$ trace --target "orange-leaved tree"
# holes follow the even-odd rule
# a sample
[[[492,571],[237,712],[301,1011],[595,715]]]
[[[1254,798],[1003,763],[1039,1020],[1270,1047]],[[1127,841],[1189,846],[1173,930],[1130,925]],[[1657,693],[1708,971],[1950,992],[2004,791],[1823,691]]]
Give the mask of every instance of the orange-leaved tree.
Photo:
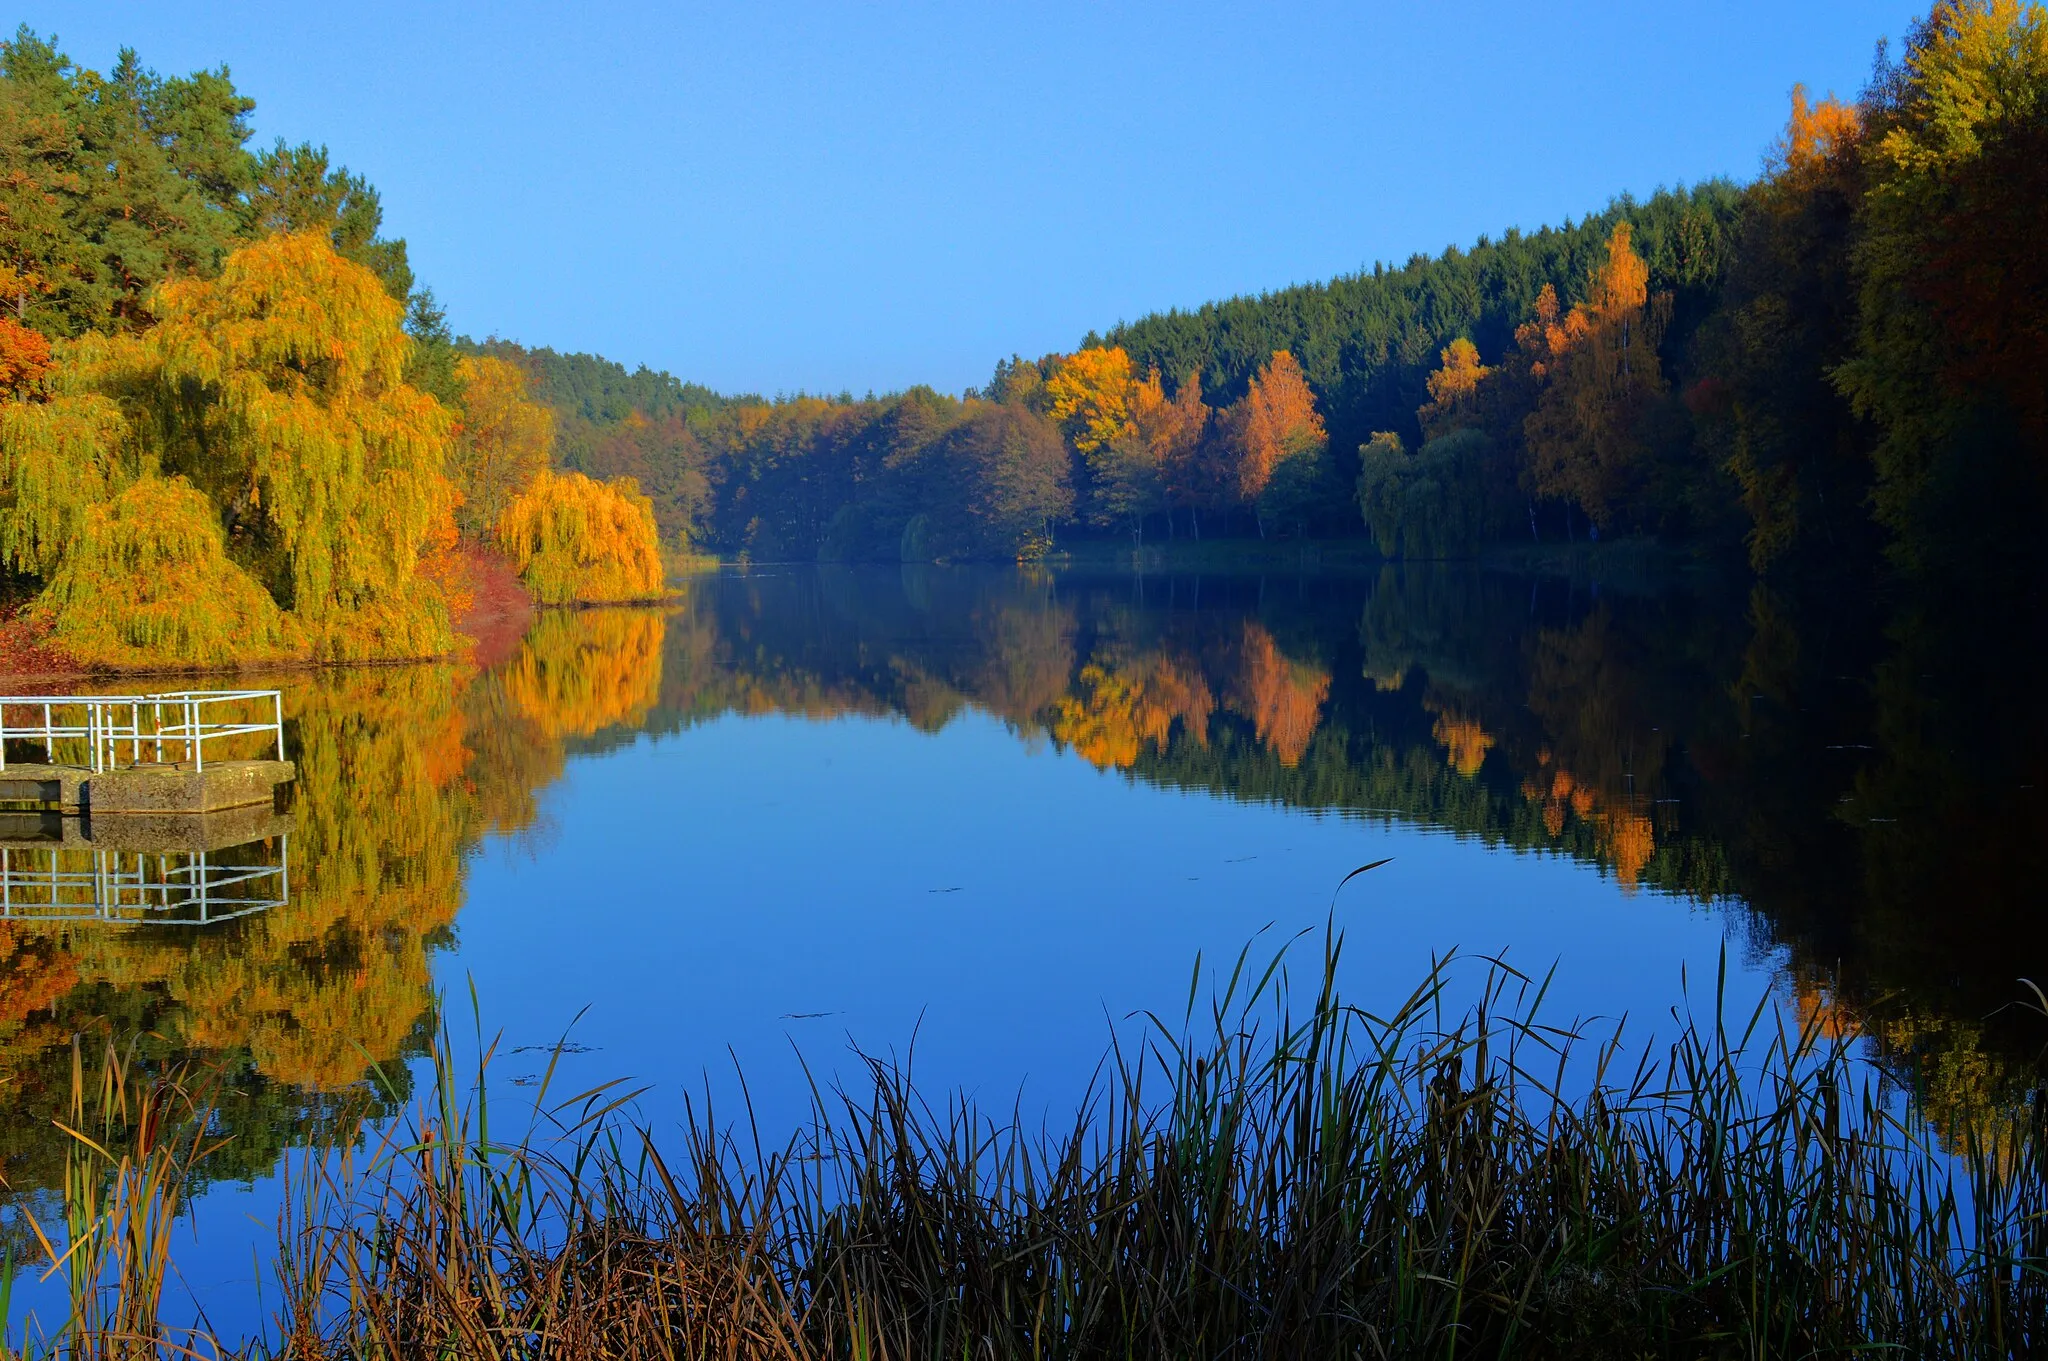
[[[495,526],[496,539],[510,555],[528,587],[543,604],[619,602],[655,598],[663,591],[664,574],[652,505],[629,477],[601,483],[579,473],[543,470],[504,510]]]
[[[1299,522],[1316,500],[1323,475],[1327,435],[1305,375],[1290,351],[1278,350],[1251,381],[1246,395],[1224,412],[1222,439],[1231,457],[1240,498],[1256,507],[1261,534],[1267,521]]]
[[[1547,285],[1539,300],[1536,319],[1517,330],[1517,340],[1541,386],[1536,405],[1523,424],[1531,486],[1537,494],[1576,502],[1596,525],[1610,525],[1625,505],[1647,451],[1642,424],[1650,404],[1666,391],[1657,350],[1670,316],[1670,295],[1649,295],[1647,265],[1632,247],[1630,226],[1624,220],[1612,231],[1605,263],[1591,272],[1587,300],[1559,319],[1556,292]]]
[[[1804,84],[1795,84],[1791,93],[1791,109],[1786,129],[1772,148],[1767,170],[1774,176],[1808,176],[1835,158],[1856,140],[1861,130],[1861,117],[1854,106],[1845,103],[1831,93],[1814,102]]]
[[[25,395],[47,376],[51,367],[51,344],[40,333],[9,318],[0,317],[0,393],[16,396]]]
[[[1158,479],[1166,508],[1199,506],[1215,500],[1202,457],[1213,414],[1203,398],[1200,370],[1192,370],[1180,381],[1172,398],[1166,398],[1157,368],[1133,389],[1132,414],[1138,437],[1142,441]]]
[[[1101,523],[1126,522],[1140,538],[1145,518],[1155,514],[1170,514],[1173,503],[1171,488],[1176,477],[1184,477],[1207,426],[1209,410],[1201,401],[1198,374],[1182,384],[1175,398],[1167,399],[1158,370],[1153,368],[1144,380],[1129,385],[1126,428],[1089,456],[1096,480],[1094,518]]]

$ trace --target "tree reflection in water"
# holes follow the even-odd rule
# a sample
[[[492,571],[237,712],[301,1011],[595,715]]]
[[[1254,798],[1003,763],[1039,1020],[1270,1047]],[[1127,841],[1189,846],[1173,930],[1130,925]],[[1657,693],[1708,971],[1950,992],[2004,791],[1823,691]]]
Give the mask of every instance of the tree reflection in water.
[[[1349,815],[1410,820],[1515,849],[1597,863],[1624,887],[1720,904],[1784,957],[1787,1003],[1835,1033],[1861,1032],[1947,1137],[1996,1141],[2038,1072],[2039,1022],[2020,1009],[2019,974],[2048,979],[2033,896],[2043,879],[2045,722],[2034,692],[2041,612],[1986,600],[1863,618],[1777,596],[1508,576],[1459,565],[1409,566],[1358,575],[1203,578],[915,568],[763,570],[696,580],[678,608],[543,612],[516,656],[486,671],[451,665],[343,670],[285,677],[290,749],[299,762],[290,903],[218,930],[0,926],[0,1149],[10,1197],[53,1185],[63,1150],[49,1121],[67,1090],[72,1033],[138,1035],[145,1061],[213,1060],[235,1074],[218,1177],[259,1176],[374,1065],[399,1089],[432,1015],[431,951],[448,941],[462,903],[465,856],[485,835],[527,832],[569,758],[731,714],[896,715],[929,731],[970,708],[1001,718],[1022,741],[1050,745],[1131,780]]]

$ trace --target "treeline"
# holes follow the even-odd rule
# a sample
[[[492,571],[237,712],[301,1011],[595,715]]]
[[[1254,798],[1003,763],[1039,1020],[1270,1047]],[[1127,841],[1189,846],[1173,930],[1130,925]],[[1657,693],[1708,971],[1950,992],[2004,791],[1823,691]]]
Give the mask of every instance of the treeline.
[[[1852,103],[1794,92],[1788,126],[1754,184],[1716,181],[1616,203],[1583,220],[1315,285],[1144,318],[1087,338],[1077,352],[1001,363],[987,386],[957,399],[920,389],[880,399],[717,399],[665,376],[500,344],[576,431],[568,457],[594,474],[635,476],[651,492],[664,535],[759,558],[1030,557],[1061,536],[1370,535],[1389,557],[1466,557],[1500,541],[1650,536],[1778,570],[1874,560],[1881,549],[1910,567],[2032,550],[2047,503],[2043,451],[2048,445],[2048,277],[2031,236],[2048,202],[2048,21],[2041,6],[2008,0],[1942,0]]]
[[[430,293],[415,288],[403,241],[384,239],[376,192],[312,145],[248,150],[250,101],[236,92],[224,70],[165,80],[124,50],[110,76],[79,67],[25,26],[0,49],[0,575],[61,652],[86,665],[139,666],[442,656],[457,646],[451,624],[471,592],[471,547],[487,542],[506,553],[545,603],[658,595],[664,575],[651,507],[632,485],[552,471],[554,416],[527,397],[523,371],[496,358],[458,353]]]
[[[1647,536],[1781,573],[1892,559],[1915,569],[2033,552],[2048,505],[2048,268],[2032,240],[2048,187],[2048,10],[2016,0],[1941,0],[1853,104],[1794,91],[1790,120],[1762,178],[1745,187],[1718,181],[1615,203],[1587,219],[1316,285],[1138,319],[1063,353],[999,363],[986,386],[955,397],[920,387],[884,397],[725,397],[671,375],[497,341],[457,341],[381,226],[375,191],[310,146],[247,150],[249,104],[219,71],[165,81],[124,53],[112,77],[78,69],[25,29],[6,45],[0,108],[0,294],[13,302],[0,336],[0,381],[19,407],[94,391],[120,405],[127,432],[172,432],[140,460],[211,491],[224,561],[251,574],[285,614],[321,610],[318,582],[287,578],[308,532],[275,519],[290,502],[231,491],[235,480],[188,465],[211,442],[145,376],[184,372],[160,356],[119,381],[82,358],[94,335],[142,340],[176,312],[175,290],[217,277],[234,251],[275,239],[315,237],[393,300],[374,323],[394,335],[398,382],[449,413],[443,433],[419,425],[407,439],[446,442],[447,513],[427,503],[381,522],[407,526],[384,556],[428,558],[448,536],[493,539],[512,491],[540,486],[562,504],[524,519],[505,546],[559,559],[528,581],[643,575],[654,547],[599,564],[611,528],[649,516],[663,547],[771,560],[1029,559],[1072,537],[1364,536],[1391,558],[1471,557],[1499,543]],[[72,434],[9,425],[0,501],[20,526],[5,554],[16,574],[48,580],[85,504],[118,495],[130,473],[55,509],[19,450],[50,459]],[[302,642],[270,629],[285,651],[360,632],[317,622]],[[440,627],[423,615],[398,633],[430,641]],[[196,530],[177,552],[213,552]]]
[[[1740,539],[1754,567],[1857,556],[1881,542],[1909,566],[2038,547],[2048,446],[2048,268],[2030,238],[2048,206],[2048,10],[2013,0],[1942,0],[1853,104],[1794,91],[1790,120],[1760,180],[1740,191],[1718,184],[1617,206],[1571,230],[1485,244],[1402,269],[1142,320],[1105,336],[1139,367],[1192,376],[1228,397],[1277,349],[1300,357],[1327,415],[1334,450],[1357,453],[1359,509],[1384,550],[1421,557],[1463,553],[1498,537],[1629,531],[1718,546]]]

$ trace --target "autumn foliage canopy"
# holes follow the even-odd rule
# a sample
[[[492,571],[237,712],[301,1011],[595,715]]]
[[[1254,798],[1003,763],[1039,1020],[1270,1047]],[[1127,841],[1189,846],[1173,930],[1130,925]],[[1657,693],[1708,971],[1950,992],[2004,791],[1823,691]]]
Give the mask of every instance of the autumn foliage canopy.
[[[558,473],[544,470],[503,510],[495,529],[496,538],[513,559],[524,580],[543,604],[620,602],[656,598],[662,591],[663,570],[651,503],[629,479],[603,484],[576,472]]]
[[[369,269],[340,256],[320,232],[272,235],[227,256],[217,277],[172,280],[153,294],[154,326],[115,334],[91,332],[53,344],[9,321],[0,326],[0,353],[16,395],[0,404],[0,555],[10,569],[46,582],[35,608],[72,656],[103,666],[214,665],[291,658],[338,660],[431,657],[452,650],[448,561],[458,539],[457,509],[494,512],[491,526],[513,533],[530,586],[547,601],[636,598],[659,590],[660,561],[651,518],[634,489],[547,477],[551,414],[526,399],[522,375],[499,360],[464,360],[458,410],[408,383],[404,308]]]

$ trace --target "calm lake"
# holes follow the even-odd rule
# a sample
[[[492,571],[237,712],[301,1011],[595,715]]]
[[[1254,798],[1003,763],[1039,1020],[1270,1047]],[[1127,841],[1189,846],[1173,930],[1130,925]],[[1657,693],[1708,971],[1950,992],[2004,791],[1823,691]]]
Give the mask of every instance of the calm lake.
[[[429,1033],[444,1021],[466,1054],[495,1037],[494,1119],[511,1119],[565,1035],[559,1094],[626,1077],[657,1131],[694,1098],[780,1144],[809,1107],[812,1083],[858,1077],[861,1052],[911,1058],[924,1086],[1061,1117],[1083,1094],[1112,1029],[1186,1008],[1195,961],[1226,967],[1249,942],[1260,962],[1299,932],[1299,967],[1316,971],[1326,921],[1345,933],[1342,984],[1358,1005],[1393,1008],[1443,955],[1496,956],[1535,976],[1556,970],[1546,1011],[1558,1022],[1605,1016],[1652,1033],[1678,1008],[1710,1009],[1724,959],[1729,1002],[1849,1030],[1940,1130],[2002,1117],[2048,1038],[2019,978],[2048,982],[2040,907],[2048,824],[2037,622],[1951,600],[1938,609],[1799,610],[1763,591],[1525,576],[1445,566],[1200,577],[1006,569],[765,567],[693,579],[674,608],[543,613],[514,655],[488,667],[371,668],[283,677],[295,796],[209,864],[272,872],[237,879],[248,914],[204,927],[15,919],[0,925],[0,1166],[15,1260],[33,1257],[21,1216],[61,1183],[73,1035],[132,1037],[149,1064],[227,1063],[232,1075],[213,1181],[198,1198],[183,1268],[224,1331],[256,1323],[252,1254],[271,1243],[279,1160],[376,1067],[411,1101]]]

